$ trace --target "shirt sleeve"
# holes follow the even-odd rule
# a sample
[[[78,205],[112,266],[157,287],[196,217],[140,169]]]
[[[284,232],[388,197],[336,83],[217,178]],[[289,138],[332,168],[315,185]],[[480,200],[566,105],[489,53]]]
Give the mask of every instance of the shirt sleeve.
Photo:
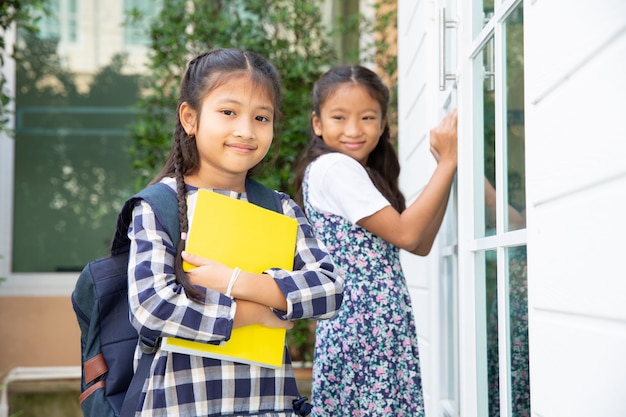
[[[158,221],[151,206],[145,201],[141,200],[134,208],[128,234],[131,243],[130,248],[128,270],[129,305],[131,322],[140,334],[151,338],[164,337],[178,337],[191,340],[210,342],[221,342],[230,338],[233,324],[236,304],[231,298],[220,293],[200,286],[204,298],[203,302],[196,302],[187,297],[182,286],[175,281],[174,264],[176,249],[164,228]]]
[[[287,312],[274,311],[278,316],[284,319],[299,319],[303,318],[326,319],[334,317],[338,311],[343,299],[344,278],[337,273],[328,251],[322,242],[315,238],[312,228],[299,206],[286,194],[280,193],[282,203],[283,213],[294,218],[298,221],[298,226],[293,271],[278,269],[271,269],[265,272],[272,276],[287,299]]]
[[[331,153],[321,156],[312,163],[309,174],[308,185],[309,201],[312,206],[323,212],[330,213],[344,217],[354,224],[360,220],[373,214],[391,204],[375,186],[364,168],[360,163],[349,156],[339,153]]]

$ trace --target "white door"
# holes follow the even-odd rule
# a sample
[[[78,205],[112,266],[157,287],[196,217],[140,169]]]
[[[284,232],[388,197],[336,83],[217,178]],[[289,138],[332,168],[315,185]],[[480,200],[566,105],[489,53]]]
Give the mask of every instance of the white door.
[[[398,42],[399,46],[398,67],[398,86],[399,154],[402,168],[400,184],[409,204],[417,197],[426,185],[435,167],[435,161],[430,152],[429,132],[449,110],[457,106],[457,59],[458,31],[456,27],[456,2],[452,0],[434,4],[410,0],[398,1]],[[456,181],[450,197],[448,210],[439,235],[430,255],[424,258],[402,252],[402,263],[411,293],[418,334],[423,388],[427,416],[459,415],[459,343],[458,329],[457,192]]]
[[[522,416],[530,414],[530,390],[528,344],[528,316],[526,240],[526,179],[525,158],[523,5],[521,1],[494,2],[474,2],[462,5],[460,32],[462,42],[459,46],[460,71],[463,76],[459,86],[459,106],[463,115],[460,123],[459,192],[459,238],[460,386],[462,415],[467,416]]]
[[[439,236],[437,249],[425,260],[406,255],[403,260],[412,292],[419,337],[427,416],[522,416],[530,410],[528,364],[525,207],[526,195],[524,119],[523,12],[521,0],[496,3],[486,1],[458,2],[451,0],[432,3],[399,1],[399,147],[402,164],[401,184],[409,200],[419,194],[434,166],[428,151],[428,130],[452,107],[459,107],[459,169],[447,215]]]

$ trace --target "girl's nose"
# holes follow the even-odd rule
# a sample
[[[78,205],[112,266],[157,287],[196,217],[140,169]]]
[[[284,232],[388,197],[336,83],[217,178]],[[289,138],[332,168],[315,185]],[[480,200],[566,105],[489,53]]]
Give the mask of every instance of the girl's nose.
[[[254,137],[254,131],[253,127],[252,122],[244,118],[240,118],[237,124],[236,124],[234,132],[233,131],[234,136],[243,138],[244,139],[249,139]]]
[[[355,137],[359,137],[361,132],[360,125],[358,121],[359,120],[350,120],[346,125],[345,132],[346,136]]]

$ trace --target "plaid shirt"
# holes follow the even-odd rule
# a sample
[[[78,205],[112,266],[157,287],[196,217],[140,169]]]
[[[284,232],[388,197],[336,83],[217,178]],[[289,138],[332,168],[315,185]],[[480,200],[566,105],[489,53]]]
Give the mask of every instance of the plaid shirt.
[[[273,417],[294,415],[292,401],[299,397],[288,352],[285,347],[284,366],[279,370],[163,351],[157,351],[137,409],[136,416],[230,416],[249,415]],[[129,299],[132,323],[141,334],[152,338],[169,336],[207,342],[226,341],[231,333],[236,301],[210,289],[204,289],[204,303],[198,303],[187,298],[181,285],[177,284],[174,275],[175,247],[148,203],[141,201],[135,206],[128,234],[131,241],[129,268]],[[275,313],[286,320],[307,318],[328,319],[335,315],[342,301],[343,278],[337,274],[326,248],[315,237],[302,211],[290,197],[280,192],[284,214],[297,219],[299,224],[293,271],[274,269],[264,272],[272,275],[287,299],[288,311]],[[246,193],[225,192],[232,197],[246,200]],[[164,179],[167,184],[174,187],[173,179]],[[136,361],[142,353],[137,348]]]

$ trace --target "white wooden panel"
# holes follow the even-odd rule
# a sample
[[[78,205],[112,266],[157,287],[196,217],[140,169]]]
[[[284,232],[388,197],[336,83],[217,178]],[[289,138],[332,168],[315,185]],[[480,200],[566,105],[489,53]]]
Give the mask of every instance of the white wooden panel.
[[[626,3],[622,0],[541,0],[534,2],[526,2],[525,13],[532,22],[532,26],[525,26],[525,56],[543,64],[532,73],[527,73],[527,78],[533,81],[525,86],[527,94],[534,100],[563,81],[563,77],[579,65],[592,61],[597,53],[601,51],[606,43],[623,32],[626,24]],[[593,83],[593,87],[609,87],[615,79],[607,78],[607,73]]]
[[[422,289],[410,288],[409,290],[417,329],[418,337],[427,340],[431,340],[431,332],[429,319],[430,315],[430,308],[429,291],[426,289]]]
[[[626,323],[598,321],[577,316],[562,316],[538,312],[535,316],[530,330],[531,362],[531,404],[534,417],[626,417],[626,402],[624,398],[626,383],[626,356],[624,355],[626,343]]]
[[[401,161],[401,168],[400,187],[404,194],[407,200],[407,204],[412,203],[426,185],[432,174],[435,168],[436,162],[429,150],[429,139],[427,136],[416,152],[409,159]]]
[[[531,277],[533,306],[537,308],[553,309],[606,318],[626,320],[626,272],[623,266],[626,243],[623,236],[626,231],[626,217],[623,212],[626,205],[626,177],[540,207],[535,212],[536,220],[529,232],[529,273]]]
[[[587,12],[575,19],[560,15],[543,1],[531,9],[526,30],[527,126],[527,175],[530,205],[542,204],[555,198],[626,173],[626,129],[623,98],[626,93],[626,10],[626,3],[620,0],[587,7]],[[550,19],[557,19],[565,26],[553,31],[532,30]],[[584,25],[583,21],[602,22],[594,25],[598,31],[581,30]],[[562,43],[554,44],[553,36],[566,38]],[[569,6],[557,10],[569,12],[574,3],[566,2]],[[546,10],[556,14],[545,16],[537,12]],[[600,17],[597,9],[606,9]],[[621,13],[618,20],[612,13]]]
[[[531,401],[534,417],[626,416],[626,405],[623,395],[626,378],[625,348],[626,344],[626,284],[622,265],[626,246],[623,238],[626,227],[623,210],[626,199],[626,133],[623,98],[626,93],[626,3],[621,0],[579,1],[540,0],[525,3],[525,28],[526,150],[528,206],[528,258]]]
[[[418,345],[420,360],[420,367],[424,400],[426,410],[428,410],[431,400],[430,389],[427,389],[433,384],[436,379],[436,374],[433,369],[432,362],[424,359],[429,358],[434,354],[433,349],[437,348],[427,340],[419,338]],[[428,411],[426,415],[428,416]]]
[[[398,118],[399,126],[398,148],[401,167],[400,185],[409,205],[419,195],[429,179],[435,167],[435,161],[429,150],[429,131],[438,122],[439,110],[437,104],[437,80],[435,6],[436,2],[432,0],[398,0]],[[437,316],[437,286],[433,284],[439,279],[438,252],[435,248],[428,257],[419,257],[405,252],[401,252],[401,260],[411,295],[418,336],[422,374],[422,383],[427,416],[437,416],[439,378]]]
[[[397,12],[398,19],[397,23],[398,27],[398,35],[399,39],[404,37],[407,32],[415,28],[415,22],[417,10],[422,2],[423,1],[404,1],[400,0],[397,5],[398,9],[398,14]],[[399,43],[399,45],[404,46],[403,44]]]
[[[404,272],[407,278],[407,281],[410,287],[415,288],[427,288],[432,285],[433,276],[436,276],[438,270],[437,266],[437,251],[435,247],[429,256],[425,257],[415,255],[402,250],[400,257]]]

